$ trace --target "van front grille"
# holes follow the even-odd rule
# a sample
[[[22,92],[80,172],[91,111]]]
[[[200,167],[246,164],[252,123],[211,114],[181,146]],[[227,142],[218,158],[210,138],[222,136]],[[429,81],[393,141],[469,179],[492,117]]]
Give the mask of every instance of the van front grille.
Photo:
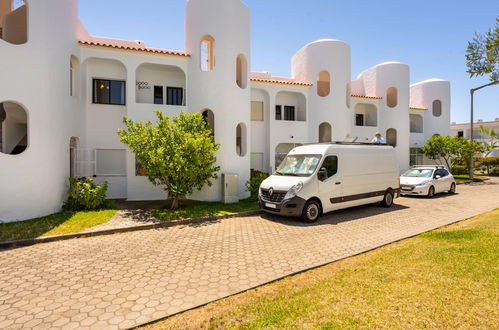
[[[269,194],[269,190],[267,189],[261,189],[262,197],[265,201],[273,202],[278,203],[282,202],[287,192],[285,191],[273,191],[272,196]]]

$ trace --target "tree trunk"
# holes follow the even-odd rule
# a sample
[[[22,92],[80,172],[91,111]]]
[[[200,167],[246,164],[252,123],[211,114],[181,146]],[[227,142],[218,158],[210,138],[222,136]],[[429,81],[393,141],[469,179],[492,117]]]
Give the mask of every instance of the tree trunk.
[[[179,209],[179,200],[180,202],[179,197],[178,195],[174,195],[173,197],[172,195],[172,199],[171,210],[174,210]]]
[[[474,176],[473,160],[472,156],[468,161],[467,163],[468,167],[469,176],[470,180],[472,180],[473,182]]]

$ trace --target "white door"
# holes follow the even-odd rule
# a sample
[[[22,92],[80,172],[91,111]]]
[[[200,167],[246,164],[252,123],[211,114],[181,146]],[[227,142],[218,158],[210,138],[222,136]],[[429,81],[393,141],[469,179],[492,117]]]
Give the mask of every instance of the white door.
[[[337,205],[343,193],[343,189],[341,183],[341,177],[338,164],[338,156],[334,155],[327,155],[324,159],[320,167],[319,168],[320,170],[318,174],[318,184],[320,197],[324,208],[323,212],[328,212],[335,209],[335,204]]]

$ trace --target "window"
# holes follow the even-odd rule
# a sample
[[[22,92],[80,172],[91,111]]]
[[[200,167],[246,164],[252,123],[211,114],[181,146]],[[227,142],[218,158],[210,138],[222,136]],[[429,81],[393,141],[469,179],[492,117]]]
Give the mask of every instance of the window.
[[[325,168],[327,172],[327,178],[329,178],[337,173],[338,161],[338,160],[337,156],[327,156],[324,161],[321,168]]]
[[[26,109],[19,104],[11,101],[8,101],[0,103],[0,153],[11,155],[17,155],[22,153],[27,149],[29,140],[28,113]]]
[[[247,88],[247,63],[246,59],[244,55],[241,54],[237,56],[236,63],[236,82],[239,87],[243,89]]]
[[[236,128],[236,152],[239,156],[243,157],[246,153],[246,128],[244,124],[243,123],[239,123]]]
[[[391,108],[396,107],[398,102],[397,88],[393,87],[391,87],[387,89],[386,97],[387,99],[387,106]]]
[[[378,119],[377,112],[377,108],[374,104],[364,103],[357,103],[354,108],[355,114],[355,126],[367,126],[376,127]]]
[[[355,120],[356,118],[356,124],[354,125],[359,126],[364,126],[364,115],[362,114],[356,114]]]
[[[330,93],[330,75],[328,71],[322,71],[318,73],[317,88],[317,95],[321,97],[325,97],[329,95]]]
[[[202,112],[202,115],[209,129],[210,128],[211,130],[213,135],[214,135],[215,123],[214,114],[211,110],[207,109]]]
[[[262,153],[253,153],[253,151],[250,155],[250,168],[253,170],[259,171],[263,172],[264,154]]]
[[[458,131],[457,136],[460,137],[464,137],[464,131]]]
[[[70,87],[70,96],[78,96],[78,90],[79,86],[78,82],[79,78],[79,65],[78,60],[73,54],[70,58]]]
[[[145,170],[140,162],[136,159],[135,160],[135,176],[146,176],[146,174]]]
[[[164,104],[163,97],[163,86],[154,86],[154,104]]]
[[[435,176],[438,175],[442,176],[440,177],[445,177],[449,174],[447,170],[443,169],[437,169],[435,172]]]
[[[319,125],[319,141],[320,143],[327,142],[331,142],[332,140],[332,129],[330,124],[325,122]]]
[[[171,87],[167,87],[167,105],[183,105],[183,88]]]
[[[255,101],[251,101],[251,121],[264,121],[263,110],[263,102]]]
[[[9,43],[17,45],[23,44],[28,41],[28,10],[25,2],[20,0],[14,1],[7,1],[3,0],[0,5],[0,31],[1,29],[0,38]]]
[[[442,104],[440,100],[434,100],[432,104],[432,108],[433,116],[438,117],[440,117],[442,113]]]
[[[410,163],[409,161],[410,166],[421,165],[423,165],[423,154],[421,149],[419,148],[410,148]]]
[[[125,81],[94,79],[93,82],[93,103],[97,104],[125,105]]]
[[[409,115],[410,119],[410,132],[413,133],[423,133],[423,118],[421,115],[411,114]]]
[[[280,105],[276,105],[275,115],[275,119],[278,120],[282,120],[282,106]]]
[[[105,176],[122,176],[126,175],[126,154],[125,150],[121,149],[96,149],[96,175]]]
[[[386,144],[396,147],[397,143],[397,132],[395,129],[391,128],[386,131]]]
[[[214,50],[215,40],[210,36],[206,36],[201,40],[200,49],[200,66],[201,70],[206,72],[209,71],[213,70],[215,66],[215,59]]]
[[[284,120],[293,121],[295,120],[295,107],[293,106],[284,106]]]

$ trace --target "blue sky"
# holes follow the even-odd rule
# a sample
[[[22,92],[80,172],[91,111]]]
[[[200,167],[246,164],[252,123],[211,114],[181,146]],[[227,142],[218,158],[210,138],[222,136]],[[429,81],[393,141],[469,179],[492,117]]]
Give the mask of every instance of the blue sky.
[[[464,55],[467,44],[475,32],[484,32],[493,26],[499,13],[499,0],[420,0],[416,1],[398,0],[365,0],[347,1],[323,0],[243,0],[252,9],[252,42],[251,71],[270,71],[273,75],[290,76],[290,60],[293,54],[306,44],[317,39],[330,38],[342,40],[350,44],[352,52],[352,80],[360,72],[376,64],[387,61],[399,61],[409,64],[411,69],[411,83],[431,78],[440,78],[450,80],[452,85],[452,121],[469,122],[469,89],[489,82],[487,78],[470,78],[466,72]],[[92,35],[135,40],[144,40],[149,47],[184,50],[184,0],[148,0],[134,1],[112,0],[79,0],[80,19]],[[499,84],[479,91],[475,95],[475,119],[492,120],[499,116]]]

